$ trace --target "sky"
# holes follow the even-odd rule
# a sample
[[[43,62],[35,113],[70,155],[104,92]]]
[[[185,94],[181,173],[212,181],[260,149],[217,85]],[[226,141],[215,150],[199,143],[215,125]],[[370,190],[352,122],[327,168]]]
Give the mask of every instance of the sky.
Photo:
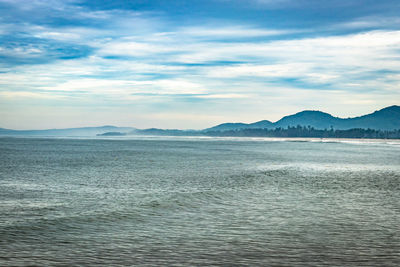
[[[253,122],[266,119],[274,122],[284,116],[304,110],[320,110],[342,118],[358,116],[392,105],[400,104],[400,0],[187,0],[85,1],[79,0],[0,0],[0,127],[12,129],[41,129],[109,125],[151,128],[203,129],[225,122]]]

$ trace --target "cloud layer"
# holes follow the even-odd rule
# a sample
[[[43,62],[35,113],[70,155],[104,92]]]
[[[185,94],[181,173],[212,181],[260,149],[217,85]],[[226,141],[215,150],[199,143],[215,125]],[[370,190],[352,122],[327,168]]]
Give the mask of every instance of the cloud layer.
[[[400,11],[399,5],[395,2],[371,3],[376,9],[362,7],[359,1],[318,1],[312,6],[289,0],[278,3],[267,1],[210,1],[166,5],[165,1],[137,4],[117,3],[96,5],[92,2],[70,1],[1,1],[0,51],[0,127],[17,128],[46,128],[109,124],[143,127],[204,128],[224,121],[240,121],[249,122],[264,119],[275,120],[286,114],[304,109],[320,109],[338,116],[354,116],[400,102],[400,18],[394,15],[393,10]],[[328,16],[321,18],[314,12],[325,13],[328,8],[342,10],[342,17]],[[357,14],[353,8],[360,5]]]

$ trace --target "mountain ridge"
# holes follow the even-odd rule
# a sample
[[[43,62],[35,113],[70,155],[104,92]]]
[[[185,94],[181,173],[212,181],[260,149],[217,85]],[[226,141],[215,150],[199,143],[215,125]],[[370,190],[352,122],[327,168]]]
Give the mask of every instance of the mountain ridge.
[[[303,126],[309,126],[318,129],[328,129],[330,128],[342,130],[357,128],[383,130],[391,130],[400,129],[400,106],[392,105],[393,106],[386,107],[380,110],[377,110],[372,113],[352,118],[345,118],[335,117],[328,113],[316,110],[306,110],[290,115],[285,116],[273,123],[273,122],[268,121],[270,124],[265,127],[257,127],[268,129],[293,127],[298,125]],[[202,130],[205,131],[213,131],[230,130],[251,129],[256,128],[252,126],[255,125],[266,120],[247,124],[243,123],[224,123]],[[236,124],[241,127],[232,127]]]
[[[384,130],[388,131],[395,130],[400,130],[400,106],[396,105],[392,105],[373,112],[373,113],[351,118],[343,118],[335,117],[328,113],[316,110],[306,110],[290,115],[285,116],[276,122],[272,122],[268,120],[263,120],[252,123],[225,123],[201,130],[156,129],[158,128],[145,129],[141,130],[133,127],[120,127],[109,125],[94,127],[66,128],[62,129],[30,130],[15,130],[0,128],[0,135],[5,136],[93,136],[102,135],[106,136],[108,132],[132,135],[136,134],[159,135],[199,135],[217,132],[246,130],[247,129],[272,129],[294,127],[300,126],[323,130],[326,129],[344,130],[355,129],[363,129]]]

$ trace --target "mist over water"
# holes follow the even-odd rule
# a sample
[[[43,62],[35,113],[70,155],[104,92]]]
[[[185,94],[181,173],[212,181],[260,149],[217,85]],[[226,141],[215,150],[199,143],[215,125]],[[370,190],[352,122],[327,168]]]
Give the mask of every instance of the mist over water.
[[[306,142],[251,140],[164,138],[128,140],[104,140],[0,138],[0,265],[136,265],[147,266],[162,265],[185,266],[201,265],[252,266],[270,265],[291,266],[327,265],[332,266],[399,266],[400,262],[400,149],[399,143],[380,143]]]

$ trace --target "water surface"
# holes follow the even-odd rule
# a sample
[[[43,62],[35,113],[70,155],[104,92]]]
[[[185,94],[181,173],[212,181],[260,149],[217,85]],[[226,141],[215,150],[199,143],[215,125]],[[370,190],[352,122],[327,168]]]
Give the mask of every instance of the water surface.
[[[400,266],[400,142],[364,142],[360,141],[328,142],[255,139],[172,138],[104,139],[58,139],[0,138],[0,266],[51,265],[171,265],[176,266],[221,265],[260,266],[264,265],[295,266],[325,265],[334,266]]]

